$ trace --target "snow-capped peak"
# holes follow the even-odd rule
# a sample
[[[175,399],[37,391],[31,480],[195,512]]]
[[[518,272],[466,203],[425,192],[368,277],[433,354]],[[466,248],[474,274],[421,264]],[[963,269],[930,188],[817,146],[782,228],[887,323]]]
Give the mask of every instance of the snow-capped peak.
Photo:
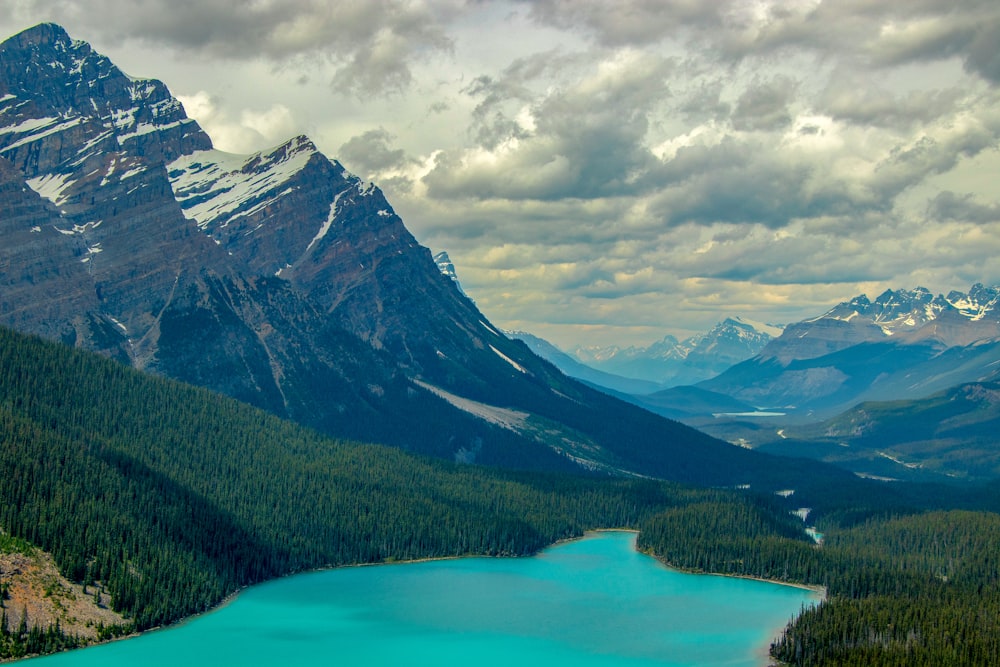
[[[454,265],[446,251],[440,251],[433,256],[433,259],[441,273],[453,281],[463,295],[468,296],[464,291],[458,278]]]
[[[970,321],[977,321],[995,311],[1000,294],[1000,287],[985,287],[977,282],[967,294],[956,291],[950,292],[947,297],[941,296],[934,297],[928,288],[918,287],[911,290],[901,289],[887,289],[872,302],[866,295],[860,295],[847,302],[839,304],[822,316],[806,322],[814,322],[825,318],[849,321],[855,318],[860,318],[879,326],[887,337],[903,331],[913,330],[939,318],[942,312],[953,309]]]
[[[247,215],[268,205],[272,198],[261,199],[262,195],[279,190],[280,186],[301,170],[318,151],[308,138],[299,136],[276,147],[247,156],[228,153],[214,149],[199,151],[180,157],[168,166],[168,173],[175,196],[187,215],[203,229],[210,225],[225,227],[229,222],[229,215],[239,211],[240,215]],[[242,209],[249,203],[254,209]]]

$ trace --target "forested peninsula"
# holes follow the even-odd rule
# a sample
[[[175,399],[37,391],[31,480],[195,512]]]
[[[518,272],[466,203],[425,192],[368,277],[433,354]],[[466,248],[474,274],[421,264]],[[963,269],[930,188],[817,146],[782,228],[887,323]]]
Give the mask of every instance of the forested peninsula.
[[[637,528],[640,547],[676,567],[826,586],[828,599],[796,620],[772,650],[775,657],[792,664],[895,665],[982,664],[1000,652],[997,540],[996,489],[890,489],[859,481],[858,488],[811,490],[816,523],[826,536],[821,547],[807,535],[790,499],[745,490],[692,488],[653,480],[510,471],[424,459],[394,448],[336,441],[214,393],[144,374],[98,356],[0,328],[0,551],[45,550],[68,581],[101,595],[126,621],[102,630],[101,639],[171,623],[210,608],[244,586],[310,568],[461,555],[521,556],[591,528]],[[11,658],[77,646],[85,640],[55,628],[5,623],[0,628],[0,657]],[[10,577],[0,571],[0,603]]]

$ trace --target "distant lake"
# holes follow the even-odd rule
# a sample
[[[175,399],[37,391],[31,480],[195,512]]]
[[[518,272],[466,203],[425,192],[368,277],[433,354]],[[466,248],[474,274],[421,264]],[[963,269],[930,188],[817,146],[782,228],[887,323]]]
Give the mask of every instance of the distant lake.
[[[722,416],[731,417],[769,417],[786,416],[786,412],[769,411],[755,410],[757,411],[745,412],[736,412],[714,413],[713,416],[718,417]]]
[[[769,643],[802,606],[814,603],[818,595],[803,589],[757,581],[676,572],[634,549],[635,534],[615,531],[589,534],[586,538],[553,546],[534,557],[521,559],[471,558],[335,569],[292,576],[249,588],[227,605],[179,625],[121,641],[32,660],[39,667],[190,667],[227,665],[288,665],[482,667],[549,667],[566,664],[582,667],[695,666],[758,667],[766,664]]]

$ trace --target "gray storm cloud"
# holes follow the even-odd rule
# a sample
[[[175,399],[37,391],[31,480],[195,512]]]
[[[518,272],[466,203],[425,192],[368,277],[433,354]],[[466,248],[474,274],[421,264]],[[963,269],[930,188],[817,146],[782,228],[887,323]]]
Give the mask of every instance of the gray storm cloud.
[[[995,259],[1000,250],[1000,110],[1000,4],[992,0],[768,0],[752,3],[741,0],[549,0],[205,1],[18,0],[0,21],[11,33],[41,20],[55,20],[110,55],[128,51],[133,75],[158,76],[164,62],[174,78],[166,81],[219,142],[278,141],[277,132],[306,133],[350,170],[379,184],[421,243],[449,251],[467,290],[497,325],[538,331],[568,345],[587,342],[648,343],[668,332],[705,330],[729,314],[769,321],[801,319],[860,292],[920,284],[941,291],[1000,281]]]

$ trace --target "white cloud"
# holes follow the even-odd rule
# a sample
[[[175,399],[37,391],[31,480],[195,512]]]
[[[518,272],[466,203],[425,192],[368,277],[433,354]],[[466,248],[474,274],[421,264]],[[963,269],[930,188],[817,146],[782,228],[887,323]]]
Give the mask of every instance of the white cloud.
[[[565,343],[640,342],[707,329],[728,314],[782,323],[813,315],[856,293],[922,284],[936,291],[967,288],[972,281],[1000,282],[996,182],[1000,175],[1000,5],[993,0],[760,0],[531,0],[377,0],[369,2],[295,0],[115,3],[108,0],[19,0],[0,22],[9,34],[42,20],[62,22],[73,37],[89,40],[132,75],[162,77],[221,149],[256,152],[303,132],[350,169],[378,183],[421,243],[450,252],[464,286],[498,326],[527,329]]]
[[[199,91],[191,95],[176,95],[183,105],[188,115],[196,120],[213,140],[214,146],[220,150],[236,153],[251,153],[272,145],[280,144],[297,133],[298,127],[291,110],[282,104],[277,103],[265,110],[244,109],[240,111],[238,120],[231,117],[229,113],[220,107],[218,100],[206,91]]]

